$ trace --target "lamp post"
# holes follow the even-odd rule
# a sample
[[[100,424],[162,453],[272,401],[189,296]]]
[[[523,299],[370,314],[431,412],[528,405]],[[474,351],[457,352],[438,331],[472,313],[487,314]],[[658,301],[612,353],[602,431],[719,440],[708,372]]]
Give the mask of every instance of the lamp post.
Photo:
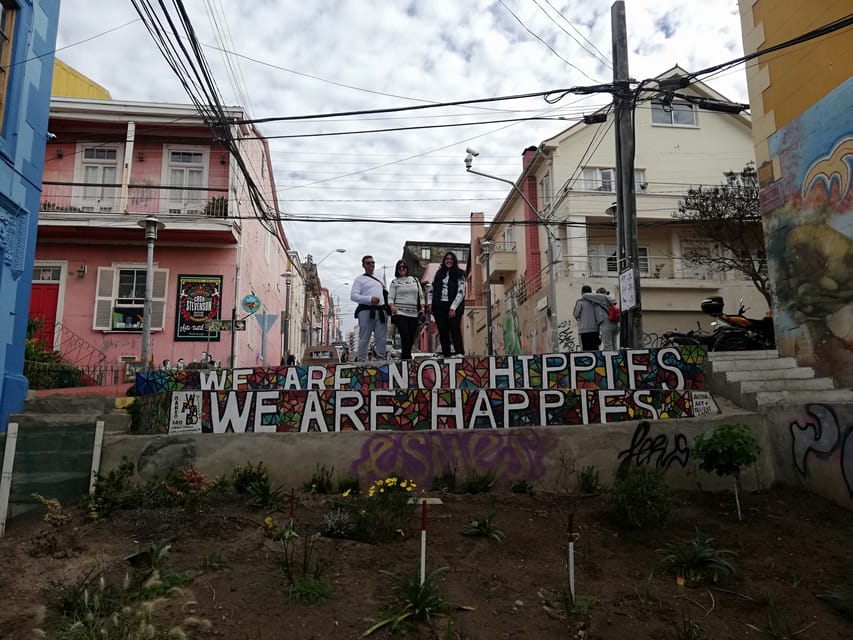
[[[479,243],[482,258],[485,262],[486,276],[486,287],[485,291],[486,297],[486,311],[487,333],[487,355],[494,356],[493,349],[492,309],[490,274],[490,257],[494,242],[485,238],[481,238]]]
[[[342,254],[346,252],[346,249],[341,248],[337,248],[332,250],[318,262],[317,261],[316,266],[318,266],[334,253],[338,253]]]
[[[551,336],[551,348],[554,353],[559,352],[559,343],[557,314],[555,265],[553,250],[554,239],[548,222],[541,217],[537,209],[514,181],[480,172],[472,169],[473,158],[479,154],[469,149],[465,159],[466,171],[484,177],[500,181],[510,185],[521,197],[540,222],[542,222],[548,239],[547,254],[547,259],[549,266],[549,324]]]
[[[136,223],[145,230],[145,236],[147,247],[146,280],[142,328],[142,351],[141,355],[143,371],[148,371],[151,358],[150,348],[153,283],[153,258],[154,244],[158,235],[158,231],[164,228],[166,225],[153,216],[149,216]]]

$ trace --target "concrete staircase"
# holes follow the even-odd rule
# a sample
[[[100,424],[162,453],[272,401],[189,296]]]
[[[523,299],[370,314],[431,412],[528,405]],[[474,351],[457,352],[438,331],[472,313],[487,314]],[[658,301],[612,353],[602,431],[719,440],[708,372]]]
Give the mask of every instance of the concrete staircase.
[[[800,366],[794,357],[781,357],[776,350],[709,352],[709,364],[706,370],[706,385],[713,395],[723,397],[746,409],[758,411],[765,407],[781,404],[798,404],[814,402],[853,402],[853,390],[837,388],[832,378],[818,378],[811,367]]]
[[[85,387],[70,389],[43,391],[29,391],[23,412],[10,415],[10,422],[17,422],[20,428],[35,426],[73,425],[103,421],[106,431],[126,432],[130,425],[130,414],[125,410],[131,399],[124,396],[128,385],[121,385],[121,390],[110,387]]]

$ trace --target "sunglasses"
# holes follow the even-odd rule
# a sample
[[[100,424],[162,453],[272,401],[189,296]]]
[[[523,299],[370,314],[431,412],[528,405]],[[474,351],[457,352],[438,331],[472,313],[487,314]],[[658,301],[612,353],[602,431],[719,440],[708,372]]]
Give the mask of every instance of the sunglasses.
[[[398,269],[403,269],[408,270],[408,269],[407,265],[402,264],[397,266]]]
[[[375,262],[373,261],[367,261],[363,264],[368,265],[375,264]]]

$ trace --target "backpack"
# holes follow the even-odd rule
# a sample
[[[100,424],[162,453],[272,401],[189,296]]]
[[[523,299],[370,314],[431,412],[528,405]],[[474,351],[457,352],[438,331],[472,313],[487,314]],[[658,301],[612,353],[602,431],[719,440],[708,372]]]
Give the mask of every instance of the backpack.
[[[621,312],[618,306],[614,304],[610,304],[608,311],[608,320],[611,322],[619,322],[621,318]]]

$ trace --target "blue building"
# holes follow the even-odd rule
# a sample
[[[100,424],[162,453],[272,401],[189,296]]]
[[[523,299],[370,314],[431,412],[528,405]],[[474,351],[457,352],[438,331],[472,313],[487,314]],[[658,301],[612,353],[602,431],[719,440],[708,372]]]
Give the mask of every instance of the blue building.
[[[0,431],[7,430],[9,414],[22,410],[28,389],[28,381],[23,375],[23,364],[46,140],[56,37],[59,15],[59,0],[1,0],[0,5]]]

